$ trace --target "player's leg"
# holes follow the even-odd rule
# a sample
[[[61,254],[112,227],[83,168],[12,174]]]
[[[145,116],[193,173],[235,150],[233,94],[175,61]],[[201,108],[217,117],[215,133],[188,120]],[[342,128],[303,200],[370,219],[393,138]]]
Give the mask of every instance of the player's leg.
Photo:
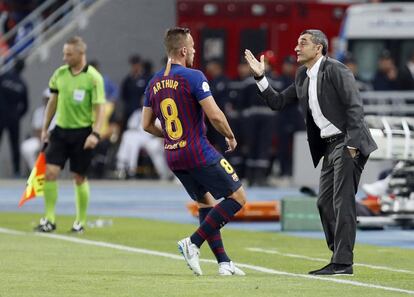
[[[52,229],[56,229],[55,210],[56,204],[58,196],[58,186],[57,179],[61,171],[61,167],[57,165],[51,164],[46,164],[46,170],[44,188],[45,210],[45,217],[46,221],[40,225],[48,225],[49,222],[52,226]],[[45,230],[38,230],[40,231],[49,232],[45,229],[51,229],[46,226],[46,228],[42,228]]]
[[[76,212],[76,216],[74,224],[71,231],[74,232],[83,232],[86,224],[87,215],[87,211],[89,203],[90,195],[90,189],[88,181],[86,177],[82,175],[75,173],[73,176],[74,180],[75,192]]]
[[[46,158],[46,168],[44,188],[45,212],[45,217],[40,220],[40,224],[35,229],[36,231],[43,232],[51,232],[56,229],[55,214],[55,208],[58,196],[58,186],[57,179],[67,159],[68,154],[66,148],[65,136],[61,128],[56,127],[51,134],[45,154]]]
[[[86,139],[89,135],[91,130],[90,128],[85,128],[83,129],[77,129],[77,131],[73,131],[71,136],[72,140],[72,143],[70,151],[70,169],[73,175],[75,190],[76,213],[76,217],[71,231],[79,233],[83,232],[86,224],[87,213],[90,197],[90,190],[89,183],[86,177],[93,155],[93,150],[83,148]]]
[[[246,194],[238,177],[231,165],[223,158],[217,163],[211,166],[201,168],[193,172],[195,179],[201,184],[216,198],[226,197],[226,198],[212,208],[201,225],[191,237],[191,242],[200,247],[207,238],[212,234],[223,227],[226,223],[230,221],[238,211],[242,208],[246,201]]]
[[[228,256],[225,250],[220,230],[216,230],[211,236],[206,239],[212,252],[213,252],[219,265],[219,275],[245,275],[245,273],[234,265],[234,264]],[[204,222],[205,218],[217,203],[217,202],[214,198],[210,193],[206,193],[201,199],[198,199],[199,213],[199,219],[200,225]]]
[[[216,205],[209,211],[204,220],[190,238],[191,242],[195,244],[197,247],[201,247],[205,240],[206,240],[218,231],[233,218],[236,213],[240,210],[245,203],[246,199],[244,190],[241,186],[240,188]]]
[[[134,130],[128,130],[123,133],[120,145],[118,149],[117,155],[116,160],[117,158],[117,169],[120,174],[126,173],[127,178],[132,171],[136,172],[137,163],[138,159],[139,149],[138,131]]]
[[[136,130],[127,130],[127,131],[123,133],[128,135],[126,135],[126,140],[128,144],[129,150],[129,152],[127,158],[127,173],[129,177],[136,177],[139,155],[140,155],[143,144],[146,140],[146,135],[141,135],[143,134]],[[144,132],[142,132],[146,134],[148,133]]]
[[[199,262],[199,258],[200,252],[199,247],[192,243],[188,237],[178,241],[178,248],[180,252],[183,256],[189,268],[197,275],[202,275],[202,271]],[[180,181],[184,187],[191,198],[196,202],[198,197],[203,197],[207,192],[191,175],[189,171],[185,170],[175,170],[173,172]]]
[[[9,138],[11,151],[12,155],[13,165],[13,171],[14,177],[19,177],[20,175],[20,145],[19,147],[20,139],[20,129],[19,120],[16,119],[16,121],[9,122],[8,125]]]
[[[203,190],[208,189],[212,196],[216,198],[227,197],[217,204],[206,214],[205,218],[198,229],[192,234],[190,238],[185,239],[198,248],[200,248],[204,241],[215,234],[228,222],[229,222],[245,203],[246,197],[244,190],[238,177],[231,165],[223,158],[215,164],[208,166],[197,168],[191,170],[191,176],[194,180]],[[228,263],[230,274],[236,274],[234,264],[231,261],[222,263]],[[241,274],[245,274],[241,271],[237,270]],[[201,197],[199,195],[195,197]]]
[[[171,176],[171,172],[166,161],[166,159],[164,153],[163,145],[160,138],[157,138],[150,135],[149,139],[144,143],[144,147],[149,155],[151,159],[158,174],[162,180],[166,180],[170,178]]]
[[[221,234],[220,230],[216,230],[211,236],[206,239],[209,245],[211,250],[216,258],[218,263],[225,262],[230,262],[230,259],[226,253],[222,240]],[[198,205],[199,209],[199,218],[200,226],[204,221],[208,214],[213,208],[217,203],[217,202],[214,198],[210,193],[206,193],[203,197],[197,200]]]

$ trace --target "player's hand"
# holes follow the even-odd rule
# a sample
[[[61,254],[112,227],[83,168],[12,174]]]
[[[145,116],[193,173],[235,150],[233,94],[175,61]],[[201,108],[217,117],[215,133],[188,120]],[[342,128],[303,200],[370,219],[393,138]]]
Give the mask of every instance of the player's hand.
[[[86,139],[85,143],[83,148],[86,149],[94,149],[97,145],[99,142],[99,141],[98,137],[93,134],[90,134]]]
[[[260,60],[260,61],[257,60],[250,50],[246,49],[245,52],[245,58],[249,66],[251,71],[255,77],[259,77],[263,75],[264,75],[265,70],[264,55],[261,55]]]
[[[235,138],[232,138],[230,139],[226,137],[225,140],[227,144],[228,148],[225,152],[226,153],[228,153],[234,151],[234,150],[237,146],[237,142]]]

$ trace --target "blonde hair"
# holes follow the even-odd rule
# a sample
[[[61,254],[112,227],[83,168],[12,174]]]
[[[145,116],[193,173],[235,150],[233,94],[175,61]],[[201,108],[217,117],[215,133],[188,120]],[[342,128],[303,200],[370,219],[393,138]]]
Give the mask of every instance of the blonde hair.
[[[66,44],[75,46],[77,50],[78,50],[82,53],[86,53],[87,47],[86,43],[83,40],[80,36],[74,36],[70,38],[64,43]]]

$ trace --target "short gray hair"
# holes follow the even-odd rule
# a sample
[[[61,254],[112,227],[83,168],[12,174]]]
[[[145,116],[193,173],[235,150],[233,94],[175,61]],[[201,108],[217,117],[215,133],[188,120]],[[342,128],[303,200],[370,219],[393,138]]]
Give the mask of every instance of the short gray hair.
[[[85,53],[87,49],[87,45],[86,44],[80,36],[73,36],[66,40],[65,44],[72,45],[76,47],[81,53]]]
[[[301,36],[307,34],[312,35],[311,40],[315,45],[320,44],[323,46],[322,51],[322,55],[326,55],[328,51],[328,40],[326,36],[322,31],[315,29],[309,29],[304,31],[299,35]]]

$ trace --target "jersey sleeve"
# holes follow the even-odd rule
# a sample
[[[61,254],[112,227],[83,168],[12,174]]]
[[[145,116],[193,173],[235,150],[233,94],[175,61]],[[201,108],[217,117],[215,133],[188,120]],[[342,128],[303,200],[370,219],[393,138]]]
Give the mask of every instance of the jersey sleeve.
[[[152,79],[147,85],[144,93],[144,102],[143,106],[147,107],[151,107],[150,98],[150,87]]]
[[[58,91],[57,80],[59,69],[54,72],[49,81],[49,89],[51,93],[55,93],[58,94],[59,90]]]
[[[102,104],[106,102],[105,96],[104,81],[102,76],[100,73],[96,72],[93,76],[93,80],[92,97],[92,104]]]
[[[198,101],[200,101],[212,95],[211,93],[209,84],[207,79],[204,74],[200,71],[197,70],[192,73],[190,80],[191,86],[191,91],[197,100]]]

